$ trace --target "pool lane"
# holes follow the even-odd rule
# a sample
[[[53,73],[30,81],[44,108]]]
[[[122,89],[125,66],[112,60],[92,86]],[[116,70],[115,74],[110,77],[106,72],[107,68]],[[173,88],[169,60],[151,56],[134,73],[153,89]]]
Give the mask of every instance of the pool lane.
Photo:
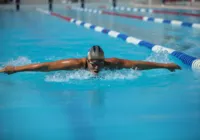
[[[121,33],[108,29],[97,26],[93,24],[88,23],[84,21],[73,19],[73,18],[68,16],[64,16],[58,13],[53,12],[49,12],[45,10],[39,9],[36,10],[40,12],[49,15],[56,16],[56,17],[64,19],[68,21],[69,22],[76,24],[76,25],[86,27],[84,28],[95,30],[95,31],[103,33],[115,38],[119,38],[129,43],[136,45],[142,46],[147,48],[155,52],[160,52],[160,50],[165,51],[166,51],[173,56],[174,56],[179,59],[183,63],[192,68],[193,70],[198,69],[199,69],[199,59],[196,58],[192,56],[188,56],[188,55],[178,51],[161,46],[160,46],[157,44],[156,44],[139,39],[129,36],[128,36],[125,34]]]
[[[176,27],[168,25],[162,24],[156,24],[149,22],[145,22],[135,19],[130,19],[122,17],[107,15],[93,14],[95,13],[86,12],[71,10],[57,10],[57,12],[62,13],[67,16],[73,17],[73,18],[88,22],[110,29],[141,39],[157,44],[159,44],[188,54],[193,56],[200,57],[200,50],[199,46],[200,42],[199,39],[200,35],[200,31],[192,29],[180,27]]]
[[[164,10],[148,9],[140,8],[142,9],[138,8],[132,8],[126,7],[128,8],[122,7],[116,7],[115,9],[111,8],[107,8],[106,10],[111,11],[113,11],[121,13],[132,14],[140,16],[145,16],[157,18],[161,18],[171,20],[178,20],[186,22],[193,22],[200,23],[200,13],[196,13],[192,12],[193,13],[185,12],[180,12],[177,10],[178,11]]]

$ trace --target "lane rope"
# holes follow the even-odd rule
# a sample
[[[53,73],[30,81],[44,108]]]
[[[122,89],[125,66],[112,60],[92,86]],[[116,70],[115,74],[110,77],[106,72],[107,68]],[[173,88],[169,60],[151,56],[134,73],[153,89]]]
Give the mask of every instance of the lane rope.
[[[94,30],[94,31],[106,34],[110,36],[111,37],[118,38],[123,40],[126,42],[131,44],[140,46],[145,47],[157,53],[162,52],[166,52],[171,55],[179,59],[180,61],[194,70],[200,70],[200,59],[175,50],[173,49],[151,43],[144,40],[139,39],[131,36],[125,35],[127,34],[120,33],[116,31],[107,29],[103,27],[94,25],[90,23],[82,22],[84,21],[74,19],[70,17],[64,16],[60,14],[52,12],[47,11],[39,8],[35,9],[39,12],[53,16],[64,19],[65,20],[78,26],[82,26],[88,29]]]
[[[112,7],[111,7],[107,9],[114,10],[124,11],[135,12],[140,12],[144,13],[144,12],[148,13],[163,14],[175,15],[188,16],[200,17],[200,14],[194,13],[178,12],[174,11],[158,10],[154,9],[138,8],[134,8],[119,6],[118,6],[114,8]]]
[[[95,13],[102,14],[111,15],[123,17],[132,18],[144,21],[152,22],[156,23],[169,24],[175,26],[180,26],[192,28],[200,29],[200,25],[199,23],[195,23],[185,22],[177,20],[170,20],[159,18],[155,18],[151,17],[141,16],[129,14],[119,13],[107,11],[95,9],[87,8],[83,9],[78,7],[72,7],[72,10],[82,11],[86,12]]]

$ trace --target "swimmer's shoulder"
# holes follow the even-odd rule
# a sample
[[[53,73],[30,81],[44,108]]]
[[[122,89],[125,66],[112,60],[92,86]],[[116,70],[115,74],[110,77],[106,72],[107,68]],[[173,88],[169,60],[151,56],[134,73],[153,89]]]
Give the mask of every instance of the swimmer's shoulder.
[[[76,65],[77,66],[81,68],[84,68],[87,62],[87,59],[85,58],[70,58],[66,59],[63,59],[57,62],[60,62],[64,64]]]
[[[87,64],[87,59],[85,58],[82,58],[78,59],[78,60],[81,66],[85,67]]]
[[[104,63],[105,61],[105,68],[112,69],[113,69],[117,68],[120,62],[120,59],[114,57],[112,58],[105,58]]]
[[[113,57],[111,58],[105,58],[105,62],[108,63],[112,64],[110,63],[116,63],[120,61],[121,59]]]
[[[105,59],[105,67],[111,69],[115,69],[124,68],[128,66],[126,65],[131,65],[129,64],[134,65],[135,63],[135,61],[131,60],[124,59],[118,58],[114,58],[116,57],[112,58],[109,58]]]

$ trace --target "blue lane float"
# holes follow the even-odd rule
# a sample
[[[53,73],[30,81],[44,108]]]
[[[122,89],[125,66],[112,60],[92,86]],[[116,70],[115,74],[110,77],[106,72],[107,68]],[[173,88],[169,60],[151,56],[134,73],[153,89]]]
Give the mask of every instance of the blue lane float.
[[[113,8],[115,7],[106,8],[112,10],[124,11],[133,12],[139,12],[146,13],[144,12],[158,14],[163,14],[176,15],[181,16],[179,15],[183,16],[187,16],[200,17],[200,14],[196,13],[192,13],[182,12],[171,11],[163,10],[164,9],[160,10],[153,9],[149,8],[151,9],[143,8],[133,8],[121,6],[116,6],[118,7]]]
[[[127,15],[113,12],[109,12],[101,10],[88,8],[83,9],[78,7],[74,7],[71,9],[85,12],[95,13],[102,14],[120,16],[124,17],[124,16],[126,17],[139,19],[139,20],[151,22],[158,23],[167,24],[175,26],[189,27],[190,28],[200,29],[200,25],[199,23],[195,23],[185,22],[177,20],[169,20],[160,18],[156,18],[143,16],[137,16],[137,18],[136,17],[136,15],[132,15],[128,14]]]
[[[166,48],[166,47],[154,44],[140,39],[120,33],[119,32],[107,29],[100,26],[92,25],[94,24],[84,22],[80,20],[78,20],[65,16],[59,15],[61,14],[51,12],[38,8],[36,10],[42,13],[58,17],[64,19],[68,19],[65,21],[68,21],[75,24],[79,26],[82,26],[88,29],[91,29],[97,32],[103,33],[109,35],[110,37],[119,38],[127,42],[128,43],[136,45],[145,47],[153,51],[154,52],[158,53],[162,52],[166,52],[171,55],[177,58],[183,63],[188,66],[193,70],[200,70],[200,59],[197,58],[175,50],[170,48]]]

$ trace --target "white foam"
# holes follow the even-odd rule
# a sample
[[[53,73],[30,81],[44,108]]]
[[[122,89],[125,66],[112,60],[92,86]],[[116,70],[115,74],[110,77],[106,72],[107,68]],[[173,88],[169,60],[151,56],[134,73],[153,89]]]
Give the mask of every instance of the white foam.
[[[131,79],[135,79],[139,77],[142,73],[139,71],[128,69],[125,69],[121,70],[112,71],[108,70],[102,70],[98,75],[96,78],[95,77],[92,73],[86,70],[82,70],[62,72],[57,72],[51,75],[47,75],[45,78],[45,81],[48,82],[69,82],[73,80],[86,80],[94,78],[96,79],[99,80],[122,80],[127,79],[125,80]]]
[[[139,71],[128,69],[124,69],[122,70],[112,71],[108,70],[106,71],[102,71],[100,74],[100,79],[103,80],[129,80],[136,79],[142,75],[143,74]]]
[[[11,65],[16,66],[23,65],[30,64],[33,62],[31,60],[26,57],[22,56],[21,56],[16,59],[12,59],[5,64],[6,65]]]
[[[50,82],[68,82],[70,80],[85,80],[91,78],[93,76],[89,71],[83,70],[78,70],[78,71],[62,72],[57,72],[51,75],[47,75],[45,79],[45,81]]]
[[[165,63],[170,63],[169,54],[167,51],[163,51],[158,53],[152,53],[147,59],[146,57],[146,61],[154,62]]]

